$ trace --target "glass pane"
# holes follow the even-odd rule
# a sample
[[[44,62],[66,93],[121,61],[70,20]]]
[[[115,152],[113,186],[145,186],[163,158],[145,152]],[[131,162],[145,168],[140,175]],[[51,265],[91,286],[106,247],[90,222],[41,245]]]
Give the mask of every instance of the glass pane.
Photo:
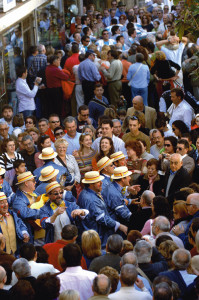
[[[55,0],[40,8],[37,11],[38,29],[39,43],[46,45],[44,46],[50,45],[54,47],[56,49],[63,49],[63,48],[65,44],[65,28],[64,13],[63,9],[62,2],[61,0]]]
[[[3,49],[4,48],[0,47],[0,97],[2,97],[5,93],[5,87],[4,76],[4,72],[3,57]]]
[[[23,39],[20,25],[17,26],[13,28],[12,28],[7,32],[3,35],[3,45],[4,51],[3,56],[4,54],[5,68],[5,76],[7,92],[8,98],[10,102],[12,98],[12,104],[14,108],[16,104],[16,102],[15,84],[16,78],[16,68],[21,66],[24,65],[23,50]]]

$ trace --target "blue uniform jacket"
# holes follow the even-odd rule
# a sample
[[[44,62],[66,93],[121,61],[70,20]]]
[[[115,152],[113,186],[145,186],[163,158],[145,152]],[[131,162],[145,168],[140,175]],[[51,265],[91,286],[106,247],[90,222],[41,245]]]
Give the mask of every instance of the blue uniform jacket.
[[[104,189],[107,189],[105,188],[111,184],[111,178],[102,173],[103,177],[104,175],[104,180],[102,182],[102,193]]]
[[[7,198],[8,203],[11,208],[12,204],[12,203],[15,195],[9,183],[4,179],[3,182],[2,189],[1,187],[0,192],[4,192]]]
[[[13,201],[13,209],[17,214],[24,222],[28,229],[28,232],[30,236],[30,242],[33,243],[33,229],[28,220],[33,220],[40,219],[40,210],[34,209],[29,208],[28,205],[30,205],[30,203],[27,197],[22,191],[18,189],[16,192],[15,197]]]
[[[115,232],[116,222],[110,217],[108,212],[107,209],[106,204],[95,192],[88,188],[85,188],[80,194],[78,199],[78,203],[81,208],[88,209],[89,213],[86,218],[82,221],[82,224],[84,228],[84,230],[87,230],[92,229],[97,231],[100,237],[102,243],[102,247],[105,247],[106,243],[108,237]]]
[[[131,215],[131,213],[127,207],[124,200],[124,196],[123,196],[119,186],[116,182],[113,182],[105,188],[102,192],[103,197],[105,202],[106,202],[110,216],[115,220],[123,224],[125,224],[128,222]]]
[[[57,164],[52,161],[47,161],[49,162],[46,162],[43,166],[36,169],[35,169],[33,173],[36,178],[35,178],[38,185],[39,181],[39,178],[41,174],[41,170],[45,168],[46,167],[51,166],[55,169],[58,169],[59,171],[58,175],[57,173],[57,179],[56,177],[57,182],[60,182],[61,175],[66,174],[66,183],[71,183],[71,185],[74,183],[72,175],[69,173],[68,169],[62,166],[57,165]]]
[[[46,230],[45,243],[53,243],[54,241],[54,228],[53,224],[49,223],[46,223],[45,220],[50,217],[54,214],[53,210],[50,205],[51,202],[49,200],[40,210],[40,219],[42,228]],[[64,200],[66,207],[66,211],[70,220],[72,224],[76,224],[78,226],[78,230],[80,228],[81,230],[80,225],[79,219],[78,217],[74,219],[74,218],[71,217],[71,212],[76,209],[79,209],[79,206],[75,203],[77,202],[71,202]],[[81,234],[79,231],[77,232]]]

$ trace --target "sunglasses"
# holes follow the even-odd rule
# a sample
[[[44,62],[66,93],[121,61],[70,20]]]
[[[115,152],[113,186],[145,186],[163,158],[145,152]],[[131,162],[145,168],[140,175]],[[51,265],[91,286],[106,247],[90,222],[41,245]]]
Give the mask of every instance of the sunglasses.
[[[180,151],[184,150],[180,147],[176,147],[176,149],[179,149]]]
[[[53,121],[49,122],[54,124],[56,123],[59,123],[61,121]]]
[[[98,131],[97,135],[98,134],[102,134],[102,131]]]
[[[168,144],[165,144],[164,147],[170,147],[172,145]]]
[[[26,121],[25,124],[32,124],[34,123],[30,121]]]
[[[55,136],[60,136],[64,134],[63,130],[62,132],[55,133]]]
[[[63,191],[60,192],[52,193],[50,194],[54,196],[63,195]]]

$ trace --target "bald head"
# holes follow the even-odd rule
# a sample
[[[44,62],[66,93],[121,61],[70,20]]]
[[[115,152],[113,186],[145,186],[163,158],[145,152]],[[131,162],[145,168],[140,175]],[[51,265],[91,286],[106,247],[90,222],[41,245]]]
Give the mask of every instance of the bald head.
[[[195,204],[193,205],[199,206],[199,193],[192,193],[194,194],[190,194],[187,198],[187,200],[188,200],[190,204]]]
[[[122,256],[121,261],[120,263],[121,267],[125,265],[126,264],[131,264],[135,266],[136,268],[138,265],[138,263],[137,258],[134,253],[130,251],[130,252],[127,253]]]
[[[109,278],[105,275],[103,274],[99,274],[101,275],[96,276],[93,281],[93,284],[92,288],[95,296],[99,295],[103,295],[106,296],[110,293],[111,287],[111,282]]]
[[[192,193],[194,194],[190,194],[187,198],[186,202],[188,213],[188,214],[193,216],[198,210],[199,212],[199,193]]]
[[[0,284],[4,283],[2,284],[4,284],[6,280],[6,273],[5,269],[1,266],[0,267]]]
[[[144,107],[143,102],[143,98],[140,96],[135,96],[132,101],[134,109],[137,111],[143,111]]]

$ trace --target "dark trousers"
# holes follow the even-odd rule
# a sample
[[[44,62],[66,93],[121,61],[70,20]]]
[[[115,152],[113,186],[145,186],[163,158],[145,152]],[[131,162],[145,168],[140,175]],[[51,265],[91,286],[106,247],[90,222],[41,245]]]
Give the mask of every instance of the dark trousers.
[[[60,87],[56,88],[47,88],[47,92],[48,106],[48,118],[50,114],[55,113],[59,115],[61,118],[62,112],[63,94],[62,88]]]
[[[82,83],[82,87],[84,95],[85,103],[87,106],[89,102],[94,96],[94,92],[95,82],[91,81],[83,80]]]

